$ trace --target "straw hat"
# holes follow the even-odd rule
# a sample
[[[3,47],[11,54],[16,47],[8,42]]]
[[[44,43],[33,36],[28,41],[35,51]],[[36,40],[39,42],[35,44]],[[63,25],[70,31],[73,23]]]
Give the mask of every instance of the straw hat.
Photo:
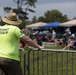
[[[9,13],[7,18],[2,18],[2,21],[6,23],[14,25],[18,25],[22,23],[22,21],[18,19],[17,20],[17,16],[16,13]]]

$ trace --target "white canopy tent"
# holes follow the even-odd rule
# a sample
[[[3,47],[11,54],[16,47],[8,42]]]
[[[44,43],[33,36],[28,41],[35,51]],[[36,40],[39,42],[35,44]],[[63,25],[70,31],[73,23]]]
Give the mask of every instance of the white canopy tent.
[[[76,26],[76,19],[75,19],[73,20],[72,20],[62,23],[58,24],[61,26]]]
[[[48,23],[41,22],[37,22],[39,23],[30,24],[32,25],[27,25],[26,28],[37,28],[47,24]]]

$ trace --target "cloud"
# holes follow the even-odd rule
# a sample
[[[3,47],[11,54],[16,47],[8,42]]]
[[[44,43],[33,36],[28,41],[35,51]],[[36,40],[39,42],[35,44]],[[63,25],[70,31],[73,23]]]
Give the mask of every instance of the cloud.
[[[0,7],[4,7],[9,6],[13,7],[17,4],[12,0],[8,0],[4,1],[6,0],[1,0],[0,3]]]
[[[36,17],[44,16],[44,13],[48,11],[49,10],[50,11],[54,9],[56,9],[60,11],[63,15],[66,14],[70,20],[71,19],[74,17],[76,17],[76,9],[75,11],[76,4],[76,0],[66,0],[68,1],[64,0],[56,0],[58,1],[54,0],[44,0],[44,3],[43,0],[38,0],[37,5],[36,3],[36,8],[31,8],[33,9],[37,12],[35,13],[33,13],[29,12],[29,16],[30,20],[34,17],[32,16],[38,16]],[[1,0],[3,1],[0,1],[0,16],[2,16],[3,17],[7,15],[3,10],[3,7],[10,6],[14,8],[15,6],[16,8],[16,4],[12,1],[14,0],[7,0],[5,3],[5,0]]]
[[[54,3],[40,4],[36,5],[36,8],[34,10],[37,12],[35,13],[29,13],[30,20],[33,16],[35,16],[40,17],[38,16],[43,16],[45,12],[47,12],[49,9],[50,11],[54,9],[59,10],[62,14],[66,14],[67,15],[69,19],[71,19],[76,16],[76,12],[75,8],[76,6],[76,2],[63,2],[61,3]]]
[[[61,3],[66,2],[64,3],[69,2],[76,2],[76,0],[37,0],[37,4],[41,4],[48,3]]]

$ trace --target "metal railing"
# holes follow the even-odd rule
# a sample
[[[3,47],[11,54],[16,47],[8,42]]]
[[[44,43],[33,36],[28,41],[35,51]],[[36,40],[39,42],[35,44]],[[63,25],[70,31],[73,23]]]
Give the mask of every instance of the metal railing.
[[[19,48],[20,52],[20,60],[23,72],[24,75],[26,75],[26,54],[24,49],[23,48]]]
[[[28,53],[28,74],[26,75],[76,75],[76,70],[75,72],[76,68],[76,51],[74,50],[63,50],[49,49],[44,49],[40,50],[32,49],[34,50],[31,49]]]

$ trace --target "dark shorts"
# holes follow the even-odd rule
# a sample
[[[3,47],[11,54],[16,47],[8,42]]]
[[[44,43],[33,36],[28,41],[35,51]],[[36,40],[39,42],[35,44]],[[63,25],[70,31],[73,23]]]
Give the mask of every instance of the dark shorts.
[[[6,58],[0,58],[0,75],[23,75],[20,63],[19,61],[14,60]]]

